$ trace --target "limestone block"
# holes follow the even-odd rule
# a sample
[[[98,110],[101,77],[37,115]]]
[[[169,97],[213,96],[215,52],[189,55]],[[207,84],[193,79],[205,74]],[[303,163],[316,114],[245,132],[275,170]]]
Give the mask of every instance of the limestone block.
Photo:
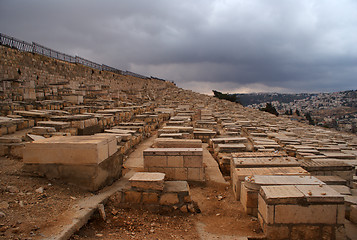
[[[35,121],[33,119],[29,119],[28,121],[29,123],[29,127],[31,127],[29,128],[34,127]]]
[[[71,123],[71,127],[76,128],[83,129],[85,126],[84,120],[80,121],[72,121]]]
[[[246,151],[246,146],[244,144],[240,143],[238,144],[218,144],[217,148],[218,152],[239,152]]]
[[[56,129],[53,127],[33,127],[31,130],[33,134],[43,135],[56,132]]]
[[[10,134],[15,132],[16,130],[16,125],[10,125],[12,126],[8,126],[7,129],[7,133]]]
[[[159,197],[158,193],[150,192],[143,192],[142,195],[142,203],[145,204],[158,204],[159,202]]]
[[[84,120],[84,126],[85,128],[93,126],[98,124],[98,122],[97,118],[92,118]]]
[[[167,165],[167,156],[156,156],[150,155],[152,156],[145,156],[144,154],[144,167],[166,167]]]
[[[334,203],[343,204],[344,200],[344,197],[339,193],[327,185],[318,185],[320,186],[312,185],[309,186],[305,185],[295,185],[296,189],[297,189],[304,194],[307,201],[307,202],[311,203],[315,202],[320,203]]]
[[[253,191],[249,189],[245,186],[244,182],[242,182],[241,189],[240,201],[245,209],[248,208],[257,208],[258,204],[258,195],[256,191]]]
[[[167,193],[163,194],[160,198],[160,204],[163,205],[173,205],[179,203],[179,199],[177,193]]]
[[[353,223],[357,224],[357,205],[351,205],[350,208],[350,221]]]
[[[130,190],[125,192],[124,193],[124,202],[131,203],[140,203],[141,201],[142,193],[140,192]]]
[[[190,181],[203,181],[205,180],[204,169],[205,168],[187,168],[187,180]]]
[[[155,155],[160,156],[188,156],[186,155],[192,156],[190,155],[202,156],[203,154],[203,149],[201,148],[149,148],[143,151],[144,156],[151,156]]]
[[[258,198],[258,212],[265,224],[273,224],[274,222],[274,206],[272,205],[268,205],[265,201],[261,195],[259,195]]]
[[[133,175],[129,180],[130,184],[131,182],[131,187],[134,187],[139,189],[150,190],[161,190],[161,192],[164,188],[164,181],[165,175],[164,173],[144,172],[138,172]]]
[[[184,167],[184,156],[168,156],[167,159],[167,167]]]
[[[86,190],[92,191],[96,191],[104,186],[112,184],[115,180],[121,177],[123,156],[117,153],[98,164],[86,164],[80,165],[76,164],[72,165],[68,164],[24,164],[24,170],[32,173],[34,172],[46,177],[49,179],[61,179],[65,182],[73,184],[82,188]]]
[[[26,143],[24,154],[24,163],[38,163],[43,164],[56,163],[76,165],[85,164],[97,164],[108,158],[110,153],[116,152],[116,141],[115,137],[101,136],[66,136],[64,137],[56,137],[38,140],[31,143]]]
[[[37,124],[38,126],[47,127],[52,127],[56,129],[58,132],[61,129],[68,128],[70,127],[70,123],[69,122],[53,121],[38,121]]]
[[[147,168],[150,170],[147,172],[156,172],[165,173],[165,179],[167,179],[171,180],[175,179],[175,169],[177,168],[163,167],[154,167],[152,168]]]
[[[189,195],[189,186],[187,182],[185,181],[166,181],[165,183],[164,192],[169,193],[169,192],[174,193],[179,193],[177,194],[182,195],[186,196]]]
[[[346,210],[346,208],[345,204],[340,204],[338,205],[337,206],[337,224],[344,224],[346,213],[345,208]]]
[[[337,216],[337,205],[329,205],[326,204],[322,205],[311,205],[307,206],[293,205],[275,205],[275,212],[274,223],[282,223],[286,224],[289,223],[298,224],[302,223],[321,224],[336,224]]]
[[[240,200],[241,183],[245,178],[246,176],[261,175],[281,175],[294,176],[294,175],[298,176],[309,175],[309,173],[305,170],[300,167],[274,167],[272,168],[235,168],[232,170],[233,174],[232,179],[232,184],[233,190],[236,200]]]
[[[2,136],[8,134],[8,130],[7,127],[3,126],[1,126],[0,129],[0,136]]]
[[[9,145],[6,145],[0,144],[0,156],[4,156],[8,155],[10,150],[8,146]]]
[[[195,167],[199,168],[203,167],[203,157],[201,156],[183,156],[184,167]]]
[[[155,146],[159,148],[202,148],[202,142],[201,140],[193,139],[161,139],[159,138],[155,140]]]
[[[188,178],[188,172],[187,168],[174,168],[175,172],[175,180],[187,180]]]
[[[25,144],[13,144],[13,145],[9,147],[9,152],[10,150],[9,154],[14,157],[19,158],[23,158],[23,153],[25,148]]]

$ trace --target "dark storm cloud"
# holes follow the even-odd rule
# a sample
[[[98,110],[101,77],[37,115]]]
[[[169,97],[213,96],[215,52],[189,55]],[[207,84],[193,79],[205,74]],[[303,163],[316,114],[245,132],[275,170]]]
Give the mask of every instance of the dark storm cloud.
[[[228,91],[330,91],[357,88],[357,82],[355,78],[357,71],[357,49],[355,45],[357,38],[357,3],[353,0],[307,0],[303,1],[283,0],[224,0],[206,1],[170,0],[97,1],[11,0],[0,0],[0,32],[29,41],[34,41],[70,54],[77,55],[122,69],[160,77],[175,81],[179,86],[207,93],[212,89]]]

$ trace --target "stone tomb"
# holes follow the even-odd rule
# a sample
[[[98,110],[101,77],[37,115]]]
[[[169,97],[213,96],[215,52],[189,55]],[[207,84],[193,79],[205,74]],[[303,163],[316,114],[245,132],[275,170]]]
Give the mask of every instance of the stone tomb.
[[[165,175],[164,173],[146,172],[138,172],[133,175],[129,180],[130,184],[131,182],[131,187],[134,188],[145,190],[158,190],[162,191],[164,188],[164,181]]]
[[[268,239],[345,239],[344,221],[345,217],[344,197],[326,185],[286,185],[284,186],[262,186],[258,198],[258,219],[261,226]]]
[[[193,203],[190,196],[189,186],[186,181],[164,181],[165,174],[161,173],[147,172],[138,172],[133,175],[129,180],[128,184],[120,193],[120,198],[118,199],[121,203],[128,204],[137,204],[144,205],[159,206],[167,210],[178,209],[185,212],[190,211],[194,212]]]
[[[347,185],[349,185],[352,180],[355,171],[353,166],[345,163],[344,162],[334,161],[322,161],[306,160],[301,162],[301,167],[308,171],[311,175],[322,176],[338,176],[346,180],[347,181]]]
[[[36,172],[50,179],[57,178],[76,185],[87,190],[94,191],[112,182],[121,176],[122,164],[122,156],[117,150],[117,141],[115,136],[77,136],[55,137],[38,140],[30,143],[26,143],[23,155],[23,160],[25,164],[25,170]]]
[[[263,157],[241,158],[237,158],[233,157],[231,160],[231,171],[236,168],[256,168],[263,167],[261,168],[272,167],[298,167],[301,165],[292,157]]]
[[[235,144],[233,143],[231,144],[219,144],[217,145],[217,149],[215,149],[215,151],[223,153],[241,152],[247,151],[246,150],[246,145],[242,144],[244,143],[239,143]]]
[[[240,200],[241,186],[241,182],[243,182],[247,176],[260,175],[281,175],[300,176],[309,175],[309,173],[305,170],[300,167],[268,167],[264,168],[235,168],[233,171],[232,178],[232,182],[233,192],[236,200],[238,201]]]
[[[203,161],[203,148],[149,148],[143,151],[144,161],[144,165],[145,171],[152,172],[160,172],[165,173],[167,178],[171,180],[203,181],[205,180]]]
[[[207,129],[195,128],[193,132],[194,138],[195,139],[199,139],[203,141],[201,142],[207,143],[212,138],[216,136],[217,132],[212,130]]]
[[[240,200],[246,213],[257,217],[258,205],[258,194],[261,186],[282,185],[325,185],[325,183],[318,179],[314,177],[308,176],[273,176],[255,175],[246,177],[244,182],[241,183],[241,189]]]

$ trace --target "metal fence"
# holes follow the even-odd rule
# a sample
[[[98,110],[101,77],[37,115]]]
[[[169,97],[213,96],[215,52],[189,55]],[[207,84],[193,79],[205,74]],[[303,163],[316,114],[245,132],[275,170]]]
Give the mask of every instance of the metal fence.
[[[67,62],[80,64],[92,68],[97,69],[101,71],[107,71],[120,74],[133,76],[138,78],[147,79],[148,77],[128,71],[123,71],[103,64],[99,64],[81,57],[77,56],[73,56],[51,49],[36,43],[35,42],[29,43],[4,34],[0,33],[0,45],[7,46],[11,48],[14,48],[20,51],[36,53],[42,55]]]

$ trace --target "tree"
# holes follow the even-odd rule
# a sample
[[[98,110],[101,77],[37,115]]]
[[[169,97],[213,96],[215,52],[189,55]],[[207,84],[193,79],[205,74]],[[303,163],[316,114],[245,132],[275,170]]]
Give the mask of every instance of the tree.
[[[232,94],[224,94],[221,92],[214,90],[212,90],[214,94],[214,97],[216,97],[220,99],[224,99],[232,102],[237,102],[237,100],[236,95]]]
[[[273,107],[271,103],[266,103],[266,107],[265,108],[261,108],[260,111],[264,111],[275,115],[278,116],[279,114],[274,106]]]
[[[310,113],[306,113],[305,116],[308,121],[310,125],[315,125],[315,123],[313,119],[312,118]]]
[[[357,133],[357,129],[356,124],[355,122],[352,122],[351,129],[352,134],[353,133]]]
[[[290,110],[287,110],[285,111],[285,115],[293,115],[293,112],[291,108]]]

